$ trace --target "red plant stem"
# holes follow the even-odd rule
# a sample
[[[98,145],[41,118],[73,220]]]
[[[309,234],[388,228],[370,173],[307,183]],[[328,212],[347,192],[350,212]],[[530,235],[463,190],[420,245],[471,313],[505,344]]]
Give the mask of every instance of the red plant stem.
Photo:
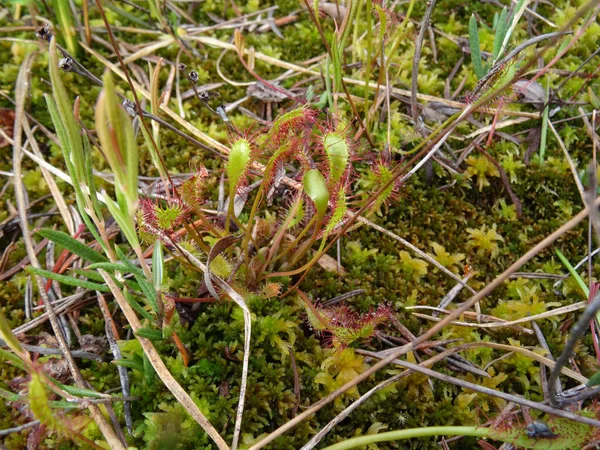
[[[217,300],[212,297],[201,297],[197,298],[187,297],[177,297],[171,296],[169,295],[168,297],[175,302],[180,303],[212,303],[216,301]]]
[[[600,346],[598,340],[598,335],[596,330],[595,319],[590,320],[592,339],[595,352],[598,363],[600,364]],[[600,286],[598,283],[594,283],[590,291],[588,298],[588,303],[590,303],[595,296]]]
[[[487,147],[490,147],[492,144],[498,118],[500,113],[500,109],[499,108],[495,115],[494,116],[490,131],[488,137],[486,144]]]

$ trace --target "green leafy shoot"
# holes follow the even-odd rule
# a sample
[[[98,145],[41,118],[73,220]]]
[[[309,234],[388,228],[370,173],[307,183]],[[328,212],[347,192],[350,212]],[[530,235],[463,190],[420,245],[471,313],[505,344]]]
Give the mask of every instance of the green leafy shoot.
[[[59,66],[58,51],[55,38],[50,41],[49,52],[49,70],[52,87],[52,96],[45,94],[45,100],[61,146],[65,163],[75,191],[77,207],[84,222],[96,241],[100,243],[105,251],[110,251],[105,242],[100,236],[97,228],[94,224],[98,224],[102,222],[101,216],[96,214],[99,208],[95,193],[91,195],[92,186],[86,182],[91,176],[91,156],[89,151],[85,152],[80,133],[80,127],[75,118],[67,91],[62,81]]]
[[[51,409],[48,400],[46,390],[40,376],[36,372],[31,372],[31,380],[29,383],[29,405],[34,417],[50,429],[54,430],[58,428],[60,424],[60,422],[56,420],[54,412]]]
[[[112,213],[117,205],[119,210],[115,218],[132,246],[137,246],[137,237],[133,219],[138,207],[138,149],[131,119],[121,105],[111,76],[108,71],[103,78],[104,86],[97,103],[95,114],[97,134],[104,154],[115,177],[115,191],[118,205],[109,200],[107,204]]]
[[[156,318],[152,316],[149,312],[140,305],[129,291],[126,288],[123,292],[126,299],[129,304],[138,314],[151,322],[155,322]]]
[[[143,271],[137,267],[133,266],[134,270],[133,271],[131,266],[121,263],[100,262],[98,263],[94,263],[87,267],[91,270],[101,269],[106,271],[111,272],[132,273],[139,276],[144,276]]]
[[[104,284],[100,284],[91,282],[77,278],[52,272],[47,270],[35,268],[30,266],[24,269],[33,274],[37,275],[54,280],[64,284],[77,287],[81,287],[86,289],[95,290],[102,292],[110,292],[110,289]]]
[[[0,337],[12,351],[16,354],[19,359],[27,362],[31,362],[29,356],[28,352],[25,351],[21,345],[20,341],[17,338],[12,331],[9,324],[1,310],[0,311]]]
[[[556,249],[555,252],[563,264],[567,269],[571,275],[576,281],[584,295],[587,297],[589,296],[589,289],[587,285],[568,260],[560,250]]]
[[[145,327],[141,327],[143,328],[140,328],[135,332],[136,336],[142,337],[148,339],[152,341],[159,341],[163,340],[163,336],[162,331],[150,328]]]
[[[106,262],[110,261],[106,257],[83,243],[63,232],[46,228],[38,230],[38,234],[63,247],[72,253],[80,257],[84,260],[94,263]]]
[[[119,359],[111,361],[113,364],[131,369],[136,370],[143,374],[144,370],[143,362],[135,360],[136,359]]]

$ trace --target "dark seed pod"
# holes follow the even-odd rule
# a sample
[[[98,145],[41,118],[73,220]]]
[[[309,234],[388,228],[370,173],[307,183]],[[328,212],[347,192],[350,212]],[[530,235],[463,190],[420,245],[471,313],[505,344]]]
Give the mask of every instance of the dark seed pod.
[[[65,72],[69,72],[73,71],[74,67],[74,63],[72,58],[68,57],[64,57],[66,58],[62,58],[59,62],[58,65],[61,70]]]
[[[128,99],[124,99],[126,100],[123,100],[122,105],[125,110],[131,117],[135,117],[137,114],[136,108],[134,103]]]
[[[48,24],[47,24],[42,27],[38,28],[35,33],[35,34],[38,39],[50,42],[51,39],[53,35]]]
[[[187,66],[183,63],[179,63],[178,66],[178,70],[183,71],[185,70]]]
[[[537,439],[544,438],[550,438],[550,439],[558,437],[558,435],[552,432],[550,428],[545,422],[540,420],[537,420],[527,425],[526,429],[526,433],[528,437]]]
[[[188,78],[191,82],[195,83],[197,82],[199,77],[197,72],[195,71],[190,71],[188,75]]]

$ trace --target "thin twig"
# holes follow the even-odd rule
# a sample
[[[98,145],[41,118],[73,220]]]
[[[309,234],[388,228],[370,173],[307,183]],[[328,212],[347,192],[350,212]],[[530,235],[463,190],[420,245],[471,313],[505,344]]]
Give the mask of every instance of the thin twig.
[[[553,125],[551,120],[548,120],[548,126],[552,131],[556,138],[566,158],[572,173],[575,184],[582,200],[582,204],[586,204],[586,202],[583,185],[580,180],[574,163],[563,141],[557,131]]]
[[[2,430],[0,430],[0,436],[5,436],[13,433],[17,433],[35,426],[40,425],[41,422],[38,420],[34,420],[20,426],[15,427]]]
[[[413,59],[412,75],[411,80],[411,96],[410,100],[411,108],[411,113],[413,120],[414,126],[419,129],[417,102],[418,82],[419,63],[421,56],[421,52],[426,30],[429,28],[431,15],[436,3],[436,0],[427,0],[427,8],[424,15],[417,40],[415,46],[415,51]]]
[[[430,377],[459,386],[462,388],[471,390],[477,392],[495,397],[550,414],[597,427],[600,427],[600,421],[556,408],[539,403],[520,397],[482,386],[431,370],[416,364],[396,359],[392,361],[393,364],[422,373]],[[377,353],[360,350],[356,353],[379,358]]]

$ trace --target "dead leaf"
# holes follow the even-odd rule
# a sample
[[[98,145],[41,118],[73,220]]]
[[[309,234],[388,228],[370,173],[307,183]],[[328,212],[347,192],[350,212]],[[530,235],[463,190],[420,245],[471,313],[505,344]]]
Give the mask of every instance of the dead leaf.
[[[324,269],[330,272],[337,273],[341,275],[346,275],[347,271],[342,267],[340,266],[338,271],[338,265],[337,260],[326,254],[325,254],[318,260],[318,264]]]

